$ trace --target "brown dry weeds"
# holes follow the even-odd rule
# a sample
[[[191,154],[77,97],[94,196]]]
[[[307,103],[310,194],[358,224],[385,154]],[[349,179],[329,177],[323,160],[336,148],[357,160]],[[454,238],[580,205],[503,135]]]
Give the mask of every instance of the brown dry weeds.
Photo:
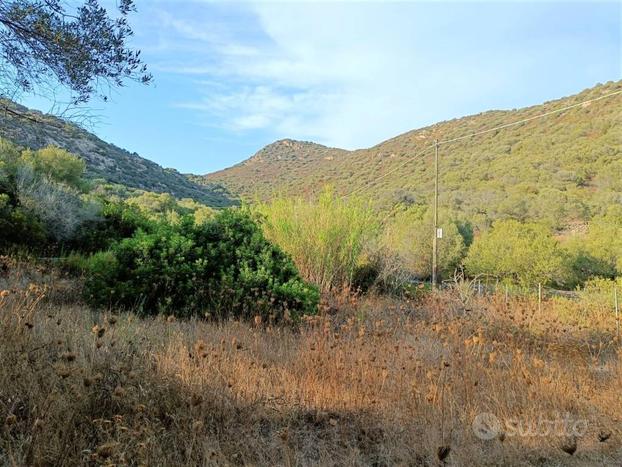
[[[491,298],[465,303],[449,292],[417,303],[384,298],[341,301],[332,315],[307,320],[298,329],[268,326],[264,323],[185,321],[162,317],[142,319],[132,314],[97,313],[65,299],[72,288],[59,279],[65,291],[57,289],[53,280],[30,285],[21,277],[19,281],[4,280],[5,293],[0,296],[0,464],[11,465],[560,465],[619,465],[622,461],[622,356],[610,330],[614,329],[612,316],[598,314],[587,327],[569,311],[560,316],[559,304],[539,310],[534,303]],[[473,420],[481,413],[493,413],[502,424],[493,440],[481,440],[473,432]],[[548,420],[560,422],[565,417],[580,424],[578,436],[542,423]],[[549,428],[549,434],[524,432]]]

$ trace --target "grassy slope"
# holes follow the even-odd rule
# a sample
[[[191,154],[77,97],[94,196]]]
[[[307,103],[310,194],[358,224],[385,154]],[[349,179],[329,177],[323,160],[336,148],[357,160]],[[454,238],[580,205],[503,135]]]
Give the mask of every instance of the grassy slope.
[[[441,206],[461,211],[470,216],[480,216],[491,219],[503,216],[559,219],[568,223],[587,219],[609,204],[622,201],[622,112],[622,94],[559,114],[443,146],[441,150]],[[205,183],[222,183],[234,193],[247,197],[269,198],[276,193],[303,195],[316,193],[326,184],[332,184],[339,193],[346,194],[356,190],[377,200],[381,206],[389,206],[406,195],[414,195],[416,202],[427,203],[431,192],[433,171],[431,151],[424,157],[416,156],[419,152],[430,147],[435,139],[446,140],[530,117],[622,89],[622,81],[597,86],[573,96],[518,110],[506,111],[492,111],[436,124],[426,128],[411,131],[367,149],[348,151],[288,140],[273,143],[248,160],[231,168],[201,177]]]
[[[28,115],[31,119],[16,116],[8,112],[0,111],[0,136],[22,146],[37,149],[51,144],[62,147],[84,159],[87,164],[87,175],[93,178],[102,178],[110,182],[122,184],[129,187],[150,191],[171,193],[178,198],[191,198],[214,207],[226,206],[232,203],[224,188],[214,184],[200,186],[173,169],[164,168],[153,162],[104,141],[77,126],[54,117],[36,112],[14,104],[8,104],[21,113]]]

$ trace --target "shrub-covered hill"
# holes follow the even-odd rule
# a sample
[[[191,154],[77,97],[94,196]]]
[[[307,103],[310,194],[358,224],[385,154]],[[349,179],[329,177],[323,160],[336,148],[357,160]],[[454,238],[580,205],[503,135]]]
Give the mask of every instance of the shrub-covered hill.
[[[337,158],[348,156],[349,151],[341,149],[327,147],[316,143],[284,139],[265,146],[250,158],[229,168],[204,176],[197,176],[192,178],[198,183],[221,183],[234,193],[243,196],[251,196],[258,195],[265,199],[275,192],[283,190],[293,194],[307,193],[317,188],[308,183],[309,177],[315,170],[323,167],[323,162],[333,161]],[[300,187],[295,185],[301,183]]]
[[[100,178],[132,188],[161,193],[169,193],[178,198],[191,198],[214,207],[220,207],[230,205],[232,201],[227,192],[221,185],[211,183],[200,185],[190,180],[186,176],[171,168],[164,168],[153,162],[102,140],[78,126],[55,117],[31,110],[17,104],[3,101],[0,108],[8,106],[9,110],[0,110],[0,136],[21,146],[36,149],[51,145],[57,146],[77,155],[86,162],[87,177]]]
[[[566,111],[442,146],[440,150],[440,207],[460,212],[466,216],[486,222],[497,218],[542,219],[559,228],[578,225],[613,204],[622,202],[622,93]],[[207,184],[220,183],[241,197],[268,199],[275,193],[301,195],[316,194],[328,183],[340,194],[356,192],[376,200],[381,207],[388,208],[399,202],[429,204],[433,183],[433,153],[429,150],[436,138],[442,141],[500,126],[622,90],[622,81],[595,86],[578,94],[524,109],[504,111],[491,111],[448,121],[405,133],[368,149],[347,151],[304,142],[285,140],[271,144],[246,161],[227,169],[195,179]]]

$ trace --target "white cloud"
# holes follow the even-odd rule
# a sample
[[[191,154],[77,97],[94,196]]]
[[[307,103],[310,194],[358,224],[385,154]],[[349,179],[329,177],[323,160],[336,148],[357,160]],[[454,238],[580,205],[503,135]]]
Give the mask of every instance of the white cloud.
[[[203,51],[160,66],[164,70],[210,78],[200,88],[203,95],[190,102],[179,102],[175,105],[203,112],[222,127],[235,131],[268,129],[277,137],[311,139],[325,144],[348,148],[368,146],[407,130],[448,117],[459,116],[476,103],[484,111],[488,101],[503,105],[516,102],[504,98],[504,85],[534,78],[543,71],[540,65],[561,48],[559,43],[529,45],[520,37],[522,49],[518,49],[513,25],[521,22],[509,9],[506,17],[494,16],[496,23],[487,24],[484,30],[478,22],[487,23],[465,6],[458,14],[447,14],[452,7],[410,3],[261,3],[238,4],[236,13],[243,16],[251,31],[241,31],[236,14],[206,24],[203,18],[180,18],[168,15],[165,22],[186,45]],[[508,44],[500,48],[500,40]]]

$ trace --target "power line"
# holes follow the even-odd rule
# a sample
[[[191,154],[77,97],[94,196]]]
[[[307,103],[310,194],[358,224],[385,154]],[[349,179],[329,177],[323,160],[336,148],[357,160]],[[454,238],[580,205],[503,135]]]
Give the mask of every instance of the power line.
[[[417,158],[422,156],[434,149],[433,145],[426,150],[422,152],[416,154],[412,157],[406,159],[406,161],[388,172],[385,173],[378,177],[374,180],[374,184],[383,178],[384,178],[399,170]],[[361,191],[371,188],[372,185],[368,185],[366,186],[362,186],[343,196],[345,197],[349,197]]]
[[[622,94],[622,89],[614,92],[567,106],[513,122],[497,126],[489,129],[483,130],[466,135],[446,140],[438,141],[438,145],[447,144],[503,129],[530,121],[546,117],[554,114],[563,112],[571,109],[589,104],[596,101]],[[374,182],[376,182],[396,172],[413,160],[430,152],[436,147],[434,143],[425,150],[408,159],[403,163],[386,173],[378,177]],[[349,197],[355,194],[368,189],[374,185],[366,185],[358,188],[347,194],[342,196]]]
[[[592,102],[611,97],[615,95],[622,94],[622,90],[621,90],[611,93],[564,107],[563,108],[557,109],[517,121],[495,127],[490,129],[484,130],[467,135],[438,142],[439,145],[446,144],[491,132],[527,122],[533,120],[541,118],[565,111],[574,108],[589,104]]]

